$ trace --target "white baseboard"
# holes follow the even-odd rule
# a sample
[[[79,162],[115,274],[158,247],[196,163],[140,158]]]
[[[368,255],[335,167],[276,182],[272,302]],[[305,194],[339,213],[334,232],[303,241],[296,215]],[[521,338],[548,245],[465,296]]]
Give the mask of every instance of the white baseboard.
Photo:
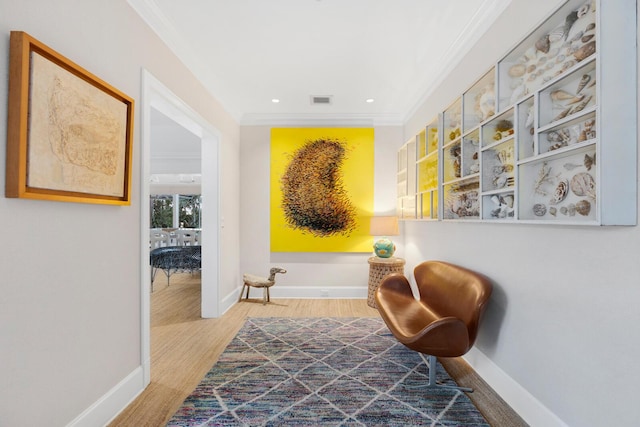
[[[239,295],[239,288],[235,290],[230,294],[223,298],[220,302],[219,311],[221,316],[225,313],[236,303],[237,303]]]
[[[525,389],[502,370],[478,349],[474,347],[463,357],[467,362],[505,401],[516,412],[532,427],[569,427],[564,422]]]
[[[368,288],[360,286],[342,287],[337,287],[329,286],[323,287],[319,286],[307,287],[279,286],[273,286],[270,291],[271,298],[283,298],[302,299],[306,298],[313,299],[366,299],[368,294]],[[255,296],[261,296],[261,290],[256,289],[251,292],[257,292]]]
[[[301,299],[367,299],[368,295],[368,288],[360,286],[344,287],[322,286],[305,287],[287,286],[275,286],[270,289],[270,296],[273,300],[274,298]],[[232,294],[222,300],[221,307],[223,313],[230,308],[233,304],[237,302],[240,294],[241,288],[237,288]],[[250,298],[262,298],[263,294],[263,290],[258,288],[250,288]]]
[[[105,426],[112,420],[130,403],[143,391],[145,387],[144,382],[143,367],[138,367],[114,387],[77,417],[68,424],[67,427],[88,427]]]

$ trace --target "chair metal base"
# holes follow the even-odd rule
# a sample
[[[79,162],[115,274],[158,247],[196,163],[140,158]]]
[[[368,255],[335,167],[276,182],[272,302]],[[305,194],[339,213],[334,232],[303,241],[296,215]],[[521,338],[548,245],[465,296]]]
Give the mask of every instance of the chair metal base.
[[[436,381],[436,374],[437,360],[436,356],[431,355],[427,355],[428,359],[427,361],[423,353],[419,353],[421,357],[425,362],[428,366],[429,370],[429,380],[427,384],[423,384],[414,386],[406,386],[409,388],[431,388],[448,389],[457,390],[469,393],[474,392],[472,388],[458,386],[454,386],[441,384]]]

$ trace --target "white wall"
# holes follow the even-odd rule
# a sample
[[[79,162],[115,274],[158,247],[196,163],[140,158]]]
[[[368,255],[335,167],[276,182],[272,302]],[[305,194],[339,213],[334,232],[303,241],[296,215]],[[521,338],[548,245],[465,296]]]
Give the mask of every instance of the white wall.
[[[640,349],[640,285],[640,231],[639,227],[571,227],[449,222],[413,222],[405,223],[406,265],[413,266],[425,259],[439,259],[461,264],[484,273],[496,281],[496,286],[477,347],[490,364],[507,375],[533,397],[525,403],[510,394],[503,395],[535,426],[548,426],[555,413],[558,425],[581,426],[635,426],[640,421],[640,407],[637,403],[637,384],[640,379],[640,365],[637,360]],[[562,2],[555,0],[514,0],[490,30],[432,94],[409,120],[405,129],[406,135],[413,134],[446,107],[553,9]],[[535,400],[552,412],[544,425],[536,416]]]
[[[108,403],[122,383],[140,376],[140,275],[148,260],[140,259],[141,207],[140,190],[141,68],[147,69],[221,133],[221,210],[226,220],[221,235],[221,297],[231,293],[237,287],[239,266],[238,198],[239,126],[204,89],[149,29],[124,0],[100,1],[46,0],[0,0],[0,108],[0,145],[5,146],[6,134],[9,43],[9,30],[25,31],[124,92],[136,99],[133,168],[132,204],[122,207],[0,198],[0,218],[3,246],[0,258],[0,371],[0,426],[64,426],[75,420],[79,425],[101,425],[127,402],[102,410],[95,407]],[[4,187],[5,149],[0,151],[0,187]],[[139,391],[143,383],[132,383],[130,393]]]
[[[271,128],[267,126],[241,126],[241,192],[241,245],[242,249],[241,272],[263,275],[268,274],[269,268],[278,265],[288,270],[287,274],[277,277],[277,285],[270,290],[273,297],[327,297],[331,298],[354,297],[366,298],[368,279],[368,258],[373,253],[270,253],[269,229],[270,135]],[[378,214],[395,212],[396,152],[402,143],[402,128],[398,126],[374,127],[375,149],[374,211]]]

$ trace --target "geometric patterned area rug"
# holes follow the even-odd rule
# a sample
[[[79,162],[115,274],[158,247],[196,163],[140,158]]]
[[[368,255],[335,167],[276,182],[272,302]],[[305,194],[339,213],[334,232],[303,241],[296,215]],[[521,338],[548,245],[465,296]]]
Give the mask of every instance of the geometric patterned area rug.
[[[396,341],[380,318],[249,318],[212,368],[167,424],[172,427],[221,426],[490,426],[465,394],[456,390],[415,388],[428,382],[428,367],[421,356]],[[437,377],[439,382],[455,384],[438,362]]]

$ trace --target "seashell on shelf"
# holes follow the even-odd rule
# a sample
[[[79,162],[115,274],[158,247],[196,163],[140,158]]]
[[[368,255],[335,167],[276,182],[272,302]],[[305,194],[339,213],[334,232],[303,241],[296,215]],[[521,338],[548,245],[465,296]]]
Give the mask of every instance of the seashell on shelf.
[[[507,207],[512,208],[513,208],[514,200],[514,196],[511,194],[506,194],[502,199],[504,200],[502,200]]]
[[[566,105],[570,105],[575,104],[584,100],[585,96],[586,95],[582,94],[575,96],[568,100]]]
[[[570,203],[567,208],[568,208],[567,211],[569,216],[575,216],[576,211],[576,207],[575,204],[571,203]]]
[[[535,46],[536,50],[546,54],[547,53],[548,53],[550,48],[550,44],[549,35],[547,34],[543,36],[535,43]]]
[[[549,212],[552,216],[556,216],[557,212],[557,209],[555,207],[551,207],[549,208]]]
[[[576,195],[582,197],[589,197],[595,200],[596,196],[595,189],[595,181],[590,174],[585,172],[580,172],[582,173],[578,173],[571,178],[570,187],[572,192]]]
[[[547,134],[547,140],[550,142],[558,142],[562,141],[562,138],[559,133],[555,131],[552,131]]]
[[[596,160],[596,155],[594,152],[593,156],[589,156],[588,154],[585,154],[584,161],[584,165],[589,172],[594,164],[595,166]]]
[[[577,91],[576,91],[578,94],[584,89],[591,79],[591,76],[587,74],[584,74],[579,82],[577,87]]]
[[[564,25],[562,25],[555,28],[549,32],[548,37],[550,43],[554,43],[560,40],[565,39]]]
[[[579,200],[575,205],[576,212],[581,215],[586,216],[590,213],[591,205],[591,203],[587,200]]]
[[[583,142],[590,138],[588,138],[586,130],[582,130],[579,135],[578,140],[578,142]]]
[[[568,41],[571,43],[578,41],[584,34],[583,30],[578,32]]]
[[[565,62],[562,67],[562,71],[565,71],[569,69],[575,65],[576,63],[576,61],[571,59]]]
[[[566,141],[561,141],[551,146],[550,147],[548,151],[553,151],[568,145]]]
[[[595,23],[590,23],[585,29],[585,31],[589,31],[594,30],[596,26]]]
[[[523,84],[514,89],[510,99],[510,103],[513,103],[525,95],[526,91],[526,86]]]
[[[594,36],[593,34],[588,34],[590,35],[585,35],[580,39],[582,43],[586,43],[590,41]]]
[[[547,206],[541,203],[538,203],[533,205],[533,214],[540,217],[545,215],[547,211]]]
[[[530,106],[528,110],[527,115],[525,122],[525,127],[530,127],[532,124],[533,126],[535,115],[535,111],[533,106]]]
[[[530,60],[536,57],[536,50],[534,46],[532,46],[525,52],[522,58],[525,62]]]
[[[555,101],[569,100],[575,97],[575,95],[564,90],[560,89],[551,92],[550,95],[551,99]]]
[[[578,13],[577,11],[573,11],[565,18],[565,22],[563,28],[564,36],[565,40],[575,22],[578,20]]]
[[[556,63],[558,63],[558,64],[562,62],[566,59],[566,56],[563,54],[556,56]]]
[[[560,209],[560,213],[564,214],[562,215],[567,215],[568,213],[568,208],[564,206],[563,205]]]
[[[561,120],[563,118],[567,116],[572,109],[572,107],[570,107],[564,110],[555,117],[554,116],[553,121]]]
[[[569,183],[566,179],[559,182],[549,202],[551,204],[557,204],[561,202],[565,199],[568,194],[569,190]]]
[[[583,17],[589,12],[590,6],[589,4],[585,4],[579,8],[576,13],[577,18],[581,18]]]
[[[513,122],[505,119],[506,120],[501,120],[496,123],[495,127],[496,131],[501,132],[503,132],[508,131],[513,129]]]
[[[547,62],[548,58],[545,56],[541,56],[543,57],[540,57],[537,63],[539,66],[543,65]]]
[[[559,54],[559,48],[552,48],[554,49],[550,49],[550,51],[548,53],[549,58],[552,58]]]
[[[523,64],[516,64],[512,66],[511,66],[508,72],[508,74],[512,77],[520,77],[524,75],[526,71],[526,66]]]
[[[566,163],[562,166],[567,170],[570,171],[578,167],[580,167],[583,165],[570,163]]]
[[[590,41],[581,47],[576,51],[573,54],[577,61],[581,61],[595,53],[596,49],[596,45],[595,41]]]
[[[588,96],[588,97],[571,109],[571,114],[576,113],[581,111],[588,105],[592,98],[592,96]]]
[[[526,70],[527,73],[531,73],[535,71],[537,67],[535,64],[532,64],[528,66]]]

